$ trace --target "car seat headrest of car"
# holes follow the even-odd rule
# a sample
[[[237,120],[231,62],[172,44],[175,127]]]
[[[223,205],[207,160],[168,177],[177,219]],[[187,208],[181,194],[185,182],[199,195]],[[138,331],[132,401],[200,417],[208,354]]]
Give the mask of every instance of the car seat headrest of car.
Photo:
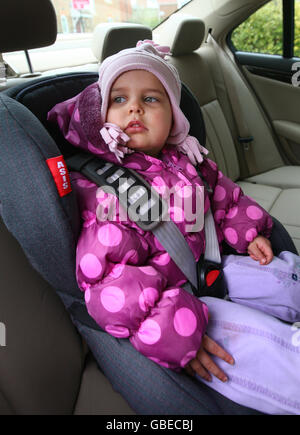
[[[170,16],[168,20],[164,23],[163,23],[161,31],[157,39],[161,44],[170,46],[170,50],[173,56],[178,56],[190,54],[201,46],[205,37],[205,25],[202,20],[189,15],[176,13]]]
[[[93,53],[100,63],[106,58],[126,48],[133,48],[139,40],[152,39],[152,32],[150,28],[146,26],[138,24],[120,23],[102,23],[97,25],[94,31],[92,45]]]
[[[4,94],[0,94],[0,131],[5,132],[5,140],[1,142],[0,153],[1,164],[0,169],[0,210],[2,219],[8,229],[18,241],[31,264],[49,284],[57,290],[63,289],[67,293],[78,298],[83,297],[76,282],[75,269],[75,261],[76,243],[80,226],[79,213],[75,196],[70,189],[70,185],[64,186],[58,181],[59,175],[66,175],[66,168],[61,153],[53,140],[46,130],[34,115],[23,105]],[[57,169],[56,174],[51,167],[52,162],[57,162]],[[59,186],[66,189],[67,194],[59,193]]]
[[[28,0],[24,1],[16,0],[10,0],[5,2],[5,6],[2,4],[2,11],[0,15],[0,53],[43,47],[50,45],[55,42],[57,34],[57,26],[55,10],[50,0]]]

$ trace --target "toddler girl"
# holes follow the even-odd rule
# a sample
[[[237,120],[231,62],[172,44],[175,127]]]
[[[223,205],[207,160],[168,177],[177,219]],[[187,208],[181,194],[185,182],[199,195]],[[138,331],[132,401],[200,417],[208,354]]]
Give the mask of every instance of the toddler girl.
[[[156,46],[150,41],[144,41],[135,48],[125,50],[108,58],[101,64],[98,83],[91,85],[77,96],[56,106],[49,114],[49,119],[58,123],[67,140],[76,146],[83,148],[109,162],[133,169],[164,197],[167,190],[175,189],[181,197],[190,195],[193,204],[205,182],[203,205],[201,213],[205,215],[210,207],[214,217],[219,244],[225,241],[239,253],[247,253],[265,267],[274,259],[269,238],[272,228],[272,220],[268,213],[251,199],[243,194],[240,188],[218,170],[217,165],[205,156],[208,152],[195,138],[188,135],[189,123],[180,108],[181,83],[176,69],[165,60],[166,48]],[[220,369],[209,354],[214,355],[230,364],[234,363],[232,356],[205,334],[209,317],[207,304],[181,288],[187,279],[152,233],[141,230],[135,223],[122,214],[118,206],[114,219],[102,220],[100,214],[119,201],[77,173],[73,173],[72,180],[77,193],[84,222],[78,243],[76,269],[78,284],[84,292],[86,305],[89,313],[104,330],[118,338],[128,338],[135,348],[149,358],[162,366],[174,369],[186,368],[191,374],[194,370],[202,379],[211,380],[210,372],[223,381],[228,381],[224,370]],[[197,261],[205,251],[205,236],[203,226],[196,232],[188,232],[185,216],[180,219],[174,219],[175,207],[171,200],[170,215],[185,238]],[[200,168],[201,179],[194,166]]]

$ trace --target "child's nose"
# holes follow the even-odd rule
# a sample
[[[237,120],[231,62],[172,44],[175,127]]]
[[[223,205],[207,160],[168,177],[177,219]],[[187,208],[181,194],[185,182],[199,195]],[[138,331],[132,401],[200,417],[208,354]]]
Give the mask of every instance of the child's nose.
[[[141,105],[137,102],[133,102],[130,106],[130,110],[129,110],[131,114],[132,114],[132,113],[143,114],[143,109]]]

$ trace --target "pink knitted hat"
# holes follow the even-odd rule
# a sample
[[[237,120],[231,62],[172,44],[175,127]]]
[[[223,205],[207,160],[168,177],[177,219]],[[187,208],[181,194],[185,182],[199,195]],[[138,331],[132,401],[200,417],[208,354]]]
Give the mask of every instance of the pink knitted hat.
[[[176,68],[165,60],[165,56],[169,53],[169,47],[159,46],[150,40],[138,41],[136,48],[125,49],[105,59],[101,65],[99,71],[99,80],[98,82],[102,98],[101,115],[101,119],[105,126],[111,88],[115,80],[123,73],[132,70],[145,70],[150,72],[158,78],[164,87],[169,97],[173,115],[173,124],[167,143],[179,146],[180,150],[187,154],[193,164],[200,163],[203,159],[201,153],[207,154],[207,150],[200,145],[196,138],[187,135],[191,126],[180,108],[181,88],[181,82]],[[107,135],[105,128],[101,134]]]

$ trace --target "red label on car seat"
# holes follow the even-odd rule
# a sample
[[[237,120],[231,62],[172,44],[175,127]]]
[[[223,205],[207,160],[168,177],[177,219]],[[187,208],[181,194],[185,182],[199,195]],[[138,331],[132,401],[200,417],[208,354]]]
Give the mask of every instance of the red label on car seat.
[[[53,177],[60,197],[62,197],[71,192],[71,186],[70,179],[68,171],[66,164],[62,155],[45,160],[50,170]]]

